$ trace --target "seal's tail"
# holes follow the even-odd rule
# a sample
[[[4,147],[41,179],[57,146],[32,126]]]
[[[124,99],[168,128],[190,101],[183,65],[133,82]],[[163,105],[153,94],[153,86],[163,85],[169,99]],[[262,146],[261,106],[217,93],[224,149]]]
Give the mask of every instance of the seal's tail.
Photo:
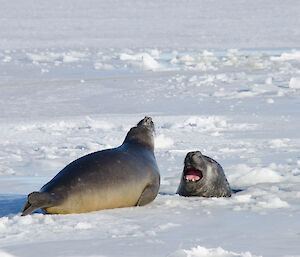
[[[27,215],[40,208],[49,207],[53,206],[53,200],[48,193],[34,192],[33,192],[28,195],[28,200],[24,207],[23,211],[21,215],[22,216],[23,216]]]

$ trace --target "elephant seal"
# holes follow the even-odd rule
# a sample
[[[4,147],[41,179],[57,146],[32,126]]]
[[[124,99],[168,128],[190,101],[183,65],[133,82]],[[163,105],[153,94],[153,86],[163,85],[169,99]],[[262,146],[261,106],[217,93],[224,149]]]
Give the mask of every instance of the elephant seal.
[[[232,192],[221,165],[211,158],[206,156],[202,155],[200,151],[193,152],[189,152],[186,156],[184,162],[184,168],[179,186],[177,190],[177,194],[184,196],[192,196],[215,197],[230,197]]]
[[[28,195],[28,199],[23,211],[22,216],[29,214],[35,210],[40,208],[46,213],[57,214],[80,213],[113,208],[133,206],[142,206],[148,204],[156,198],[160,185],[160,175],[154,154],[154,141],[153,137],[154,129],[154,124],[150,117],[144,117],[135,127],[131,128],[121,146],[116,148],[99,151],[86,155],[72,162],[63,169],[50,181],[41,188],[39,192],[33,192]]]

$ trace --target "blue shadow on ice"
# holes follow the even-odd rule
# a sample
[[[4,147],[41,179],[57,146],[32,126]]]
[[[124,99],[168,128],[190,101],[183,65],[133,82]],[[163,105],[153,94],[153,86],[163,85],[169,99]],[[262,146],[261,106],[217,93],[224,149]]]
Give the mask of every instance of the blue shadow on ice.
[[[21,214],[22,211],[25,204],[27,200],[27,195],[13,194],[0,194],[0,218],[6,216],[12,215]]]

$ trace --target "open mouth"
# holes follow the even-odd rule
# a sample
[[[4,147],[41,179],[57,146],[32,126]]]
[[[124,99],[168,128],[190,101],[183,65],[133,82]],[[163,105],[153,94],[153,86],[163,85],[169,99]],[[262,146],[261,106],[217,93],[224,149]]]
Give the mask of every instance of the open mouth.
[[[188,182],[195,182],[200,180],[203,176],[202,172],[200,170],[196,169],[195,168],[191,166],[187,166],[185,171],[184,174],[184,180],[186,180]]]

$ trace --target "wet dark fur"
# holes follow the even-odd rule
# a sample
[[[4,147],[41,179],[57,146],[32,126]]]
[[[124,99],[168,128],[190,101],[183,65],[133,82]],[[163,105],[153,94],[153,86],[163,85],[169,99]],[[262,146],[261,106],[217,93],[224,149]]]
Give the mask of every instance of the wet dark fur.
[[[200,151],[193,152],[189,152],[186,156],[184,163],[184,170],[181,177],[180,184],[177,190],[177,194],[184,196],[191,196],[214,197],[230,197],[232,192],[223,170],[220,164],[211,158],[206,156],[202,155]],[[191,166],[201,171],[204,177],[198,181],[186,181],[184,178],[184,173],[188,166]]]

